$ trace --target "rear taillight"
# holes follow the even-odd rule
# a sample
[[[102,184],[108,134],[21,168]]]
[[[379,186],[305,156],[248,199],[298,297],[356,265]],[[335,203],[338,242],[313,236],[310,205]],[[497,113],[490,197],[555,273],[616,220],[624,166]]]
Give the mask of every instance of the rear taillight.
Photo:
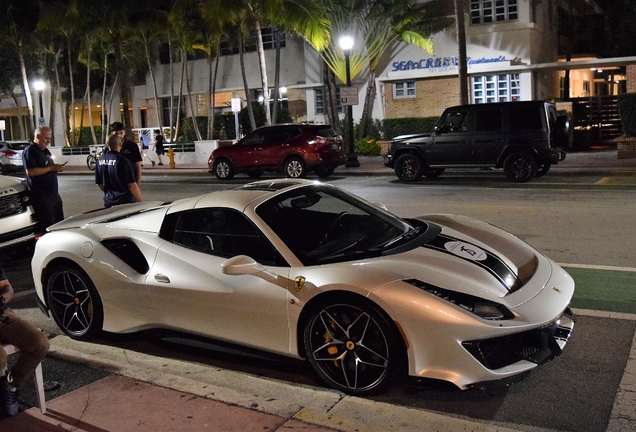
[[[318,144],[323,144],[328,143],[328,139],[324,137],[319,136],[315,136],[306,141],[309,144],[315,145]]]
[[[12,157],[18,155],[18,153],[13,151],[7,150],[3,150],[5,151],[0,151],[0,153],[8,157]]]

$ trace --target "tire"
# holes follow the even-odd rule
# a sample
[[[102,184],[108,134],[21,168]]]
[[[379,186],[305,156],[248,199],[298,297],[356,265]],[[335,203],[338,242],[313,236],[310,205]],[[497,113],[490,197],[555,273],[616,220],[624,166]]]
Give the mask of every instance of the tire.
[[[318,169],[314,171],[317,176],[321,178],[326,178],[330,176],[335,170],[335,168],[327,168],[325,169]]]
[[[306,173],[306,168],[304,162],[301,158],[297,157],[291,157],[285,161],[284,166],[284,172],[286,177],[291,178],[302,178],[306,177],[307,171]]]
[[[394,381],[399,372],[405,370],[404,365],[406,351],[399,333],[395,327],[375,305],[365,300],[347,296],[332,303],[322,303],[312,310],[304,328],[304,349],[311,365],[320,378],[331,387],[352,395],[370,395],[381,391]]]
[[[97,158],[96,156],[91,154],[92,155],[88,155],[86,161],[87,166],[90,171],[95,171],[97,162]]]
[[[547,164],[540,165],[535,175],[536,179],[537,178],[544,176],[546,174],[547,174],[551,167],[551,164],[547,163]]]
[[[253,179],[257,179],[261,177],[263,173],[263,171],[253,171],[247,173],[249,177]]]
[[[527,153],[519,152],[515,152],[506,157],[503,166],[504,171],[508,179],[514,182],[526,182],[533,178],[537,171],[537,163],[535,157]]]
[[[406,153],[399,156],[396,160],[394,170],[397,176],[401,181],[412,182],[421,179],[424,172],[424,162],[419,156],[410,153]]]
[[[424,171],[424,175],[428,178],[436,178],[443,174],[445,170],[445,168],[425,168]]]
[[[85,340],[92,338],[102,331],[103,321],[103,308],[101,298],[89,277],[79,268],[69,263],[53,270],[53,272],[46,282],[46,298],[54,321],[64,333],[74,339]]]
[[[214,173],[218,180],[229,180],[233,178],[234,174],[234,170],[230,161],[226,159],[220,159],[215,162],[213,168]]]

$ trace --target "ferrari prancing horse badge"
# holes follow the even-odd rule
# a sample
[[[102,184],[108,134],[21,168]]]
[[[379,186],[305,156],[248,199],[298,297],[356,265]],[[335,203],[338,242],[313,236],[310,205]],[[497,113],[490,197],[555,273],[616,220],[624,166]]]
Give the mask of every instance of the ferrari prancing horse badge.
[[[297,276],[294,281],[294,286],[297,293],[304,285],[306,279],[302,276]]]

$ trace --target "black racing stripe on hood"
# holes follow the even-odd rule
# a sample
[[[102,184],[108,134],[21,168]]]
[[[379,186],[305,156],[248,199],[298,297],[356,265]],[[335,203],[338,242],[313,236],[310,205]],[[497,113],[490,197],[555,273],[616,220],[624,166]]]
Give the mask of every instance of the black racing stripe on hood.
[[[443,234],[442,233],[422,246],[442,252],[450,254],[456,257],[463,259],[483,268],[491,274],[511,293],[521,288],[522,282],[509,266],[496,255],[489,251],[459,239]],[[486,256],[482,256],[482,251]]]

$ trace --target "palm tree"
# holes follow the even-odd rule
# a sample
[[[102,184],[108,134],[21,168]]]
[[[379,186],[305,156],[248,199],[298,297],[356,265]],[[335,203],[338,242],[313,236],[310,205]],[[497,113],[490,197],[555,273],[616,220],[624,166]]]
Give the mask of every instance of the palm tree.
[[[346,82],[346,71],[344,57],[335,39],[345,34],[353,35],[357,43],[350,55],[350,74],[352,79],[364,69],[368,67],[367,90],[359,130],[359,138],[366,136],[366,127],[369,122],[376,92],[375,81],[376,71],[386,53],[399,42],[416,45],[431,54],[433,53],[433,42],[429,35],[448,26],[452,21],[444,17],[440,18],[437,10],[438,6],[436,2],[429,3],[417,3],[413,0],[399,0],[384,2],[366,0],[361,2],[355,1],[332,3],[327,4],[334,28],[332,42],[328,49],[321,51],[321,55],[326,63],[343,84]]]
[[[17,57],[19,63],[20,73],[22,78],[21,87],[26,100],[29,123],[29,136],[35,131],[36,125],[34,121],[33,110],[33,103],[28,79],[28,75],[26,66],[25,53],[33,36],[39,12],[39,3],[34,0],[22,0],[18,1],[7,0],[2,3],[0,10],[0,37],[3,42],[3,46],[9,48]]]
[[[99,64],[93,60],[92,56],[95,48],[98,43],[99,35],[94,31],[89,30],[83,33],[81,40],[82,45],[78,59],[78,62],[86,66],[86,87],[84,99],[87,101],[88,108],[89,126],[93,143],[95,146],[98,142],[95,132],[92,113],[91,86],[91,70],[97,70],[100,68]]]

